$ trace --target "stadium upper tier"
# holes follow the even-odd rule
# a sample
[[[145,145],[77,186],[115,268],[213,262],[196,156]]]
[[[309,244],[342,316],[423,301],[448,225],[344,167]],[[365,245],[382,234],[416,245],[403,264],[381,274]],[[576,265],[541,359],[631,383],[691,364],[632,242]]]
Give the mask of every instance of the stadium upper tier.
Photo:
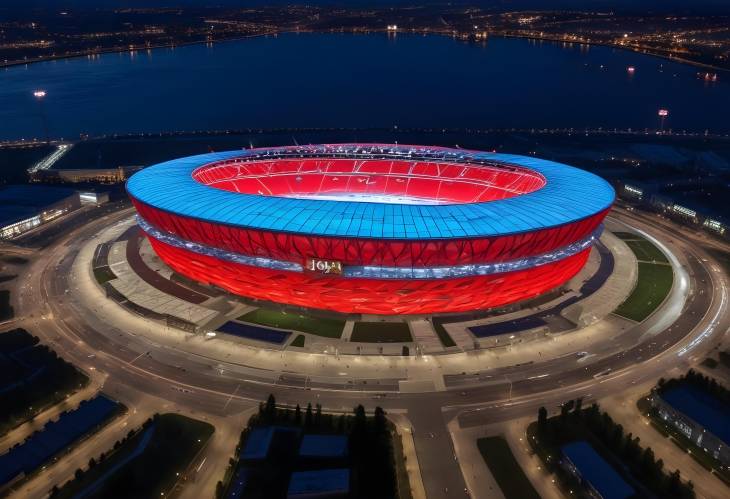
[[[559,163],[521,156],[426,147],[347,144],[259,149],[214,153],[178,159],[150,167],[134,175],[127,183],[127,189],[132,198],[151,207],[168,213],[236,227],[310,235],[389,239],[475,238],[526,232],[568,224],[594,215],[611,206],[615,192],[605,181],[594,175]],[[368,202],[332,199],[297,199],[292,193],[326,192],[297,187],[296,172],[262,181],[265,172],[257,171],[256,177],[236,176],[236,161],[263,168],[273,164],[279,168],[309,165],[346,158],[343,163],[351,172],[361,159],[396,160],[397,168],[405,169],[420,163],[431,176],[427,179],[402,174],[384,181],[385,173],[369,174],[358,178],[379,177],[368,187],[365,181],[352,181],[352,174],[347,184],[354,190],[337,192],[363,192],[358,189],[372,189],[373,194],[392,194],[432,200],[429,204]],[[331,183],[345,181],[339,175],[319,173],[310,177]],[[468,185],[456,181],[462,171],[476,180]],[[405,191],[395,190],[412,182],[423,187]],[[367,166],[388,165],[387,161],[368,162]],[[292,159],[300,160],[309,157],[315,162],[285,161]],[[453,164],[452,168],[438,168],[446,162]],[[438,193],[438,187],[447,188],[443,196]],[[483,195],[483,200],[467,201]],[[236,193],[238,183],[243,187]],[[477,173],[483,166],[485,173]]]
[[[194,179],[208,186],[237,193],[304,199],[326,199],[338,201],[354,201],[390,204],[458,204],[478,203],[505,199],[535,191],[545,186],[545,179],[536,172],[516,167],[462,164],[400,159],[298,159],[248,160],[237,158],[204,166],[192,172]]]

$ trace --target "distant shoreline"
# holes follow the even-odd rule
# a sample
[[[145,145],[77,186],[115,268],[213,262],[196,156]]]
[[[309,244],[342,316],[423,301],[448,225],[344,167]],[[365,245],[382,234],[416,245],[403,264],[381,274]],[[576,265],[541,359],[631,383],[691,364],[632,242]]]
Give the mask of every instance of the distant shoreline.
[[[230,130],[178,131],[144,132],[101,135],[80,139],[67,140],[51,139],[49,143],[44,140],[25,140],[21,139],[0,141],[0,148],[27,147],[37,147],[46,145],[73,144],[87,141],[110,140],[148,139],[204,136],[209,137],[239,135],[268,134],[359,132],[387,132],[395,130],[389,127],[376,127],[292,128],[253,128]],[[439,134],[447,133],[451,134],[484,135],[506,133],[512,133],[536,135],[595,136],[658,136],[670,138],[678,137],[691,138],[704,138],[718,140],[730,140],[730,133],[712,133],[699,131],[643,129],[639,130],[626,128],[619,129],[589,128],[490,128],[483,129],[467,128],[399,128],[397,132],[408,133]]]
[[[254,38],[287,34],[388,34],[392,32],[381,29],[363,30],[355,29],[343,30],[311,30],[275,30],[270,32],[239,36],[210,41],[204,40],[154,45],[148,47],[122,48],[112,48],[75,54],[60,55],[26,60],[0,63],[0,69],[6,69],[18,66],[26,66],[31,64],[109,54],[119,54],[198,45],[224,43],[240,41]],[[641,50],[631,47],[621,46],[605,42],[589,42],[564,40],[547,36],[540,36],[504,33],[495,33],[488,36],[496,38],[508,38],[543,41],[554,43],[563,43],[590,46],[601,46],[658,58],[677,63],[715,71],[730,72],[730,68],[726,68],[688,59],[664,54],[657,52]],[[453,33],[434,30],[430,31],[400,31],[395,34],[408,35],[429,35],[454,37]]]
[[[536,36],[501,33],[493,35],[496,37],[526,39],[551,42],[552,43],[561,43],[592,46],[599,46],[606,47],[658,58],[674,62],[716,71],[729,72],[730,68],[725,68],[718,66],[689,59],[663,54],[659,52],[640,50],[638,48],[617,45],[605,42],[590,42],[563,40],[558,38],[553,38],[545,36]]]

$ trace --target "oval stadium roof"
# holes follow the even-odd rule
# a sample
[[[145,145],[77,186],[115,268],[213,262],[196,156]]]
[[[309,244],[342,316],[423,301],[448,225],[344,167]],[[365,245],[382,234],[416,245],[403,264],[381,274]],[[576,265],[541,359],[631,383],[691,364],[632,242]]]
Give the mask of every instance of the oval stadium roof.
[[[128,193],[137,200],[158,209],[182,216],[250,229],[335,237],[394,239],[432,239],[477,238],[527,232],[566,224],[589,217],[610,207],[615,197],[614,189],[604,180],[588,172],[559,163],[523,156],[422,146],[343,144],[243,150],[206,154],[178,159],[151,166],[132,176],[127,183]],[[436,205],[399,204],[276,197],[236,193],[207,186],[193,179],[192,174],[199,167],[218,161],[236,158],[259,157],[263,154],[317,154],[358,155],[373,148],[404,159],[428,159],[501,163],[529,168],[541,174],[546,180],[545,186],[533,192],[505,199],[480,203]]]

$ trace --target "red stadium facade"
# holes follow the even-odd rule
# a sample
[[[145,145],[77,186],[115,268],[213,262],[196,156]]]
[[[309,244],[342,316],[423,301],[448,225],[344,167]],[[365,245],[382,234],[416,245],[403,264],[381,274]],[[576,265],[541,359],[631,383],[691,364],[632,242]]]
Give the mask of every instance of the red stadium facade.
[[[582,269],[613,200],[613,191],[599,178],[563,165],[525,158],[445,149],[357,144],[300,148],[280,148],[208,155],[151,167],[130,179],[128,190],[153,249],[176,272],[251,299],[347,313],[374,314],[429,314],[487,309],[532,298],[564,284]],[[166,182],[170,191],[167,195],[155,182]],[[586,190],[595,194],[591,200],[580,201]]]

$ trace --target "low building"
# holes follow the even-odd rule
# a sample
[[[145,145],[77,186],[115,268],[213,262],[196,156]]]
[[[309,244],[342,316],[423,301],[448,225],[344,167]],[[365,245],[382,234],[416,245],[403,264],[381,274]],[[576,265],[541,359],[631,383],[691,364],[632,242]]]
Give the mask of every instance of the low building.
[[[345,435],[304,435],[300,446],[299,453],[300,457],[307,458],[321,459],[330,458],[341,458],[346,456],[348,452],[348,437]]]
[[[246,440],[245,445],[240,454],[240,459],[245,460],[264,460],[268,455],[269,449],[274,433],[274,427],[259,427],[252,429]]]
[[[724,466],[730,466],[730,427],[727,423],[730,419],[730,409],[718,399],[700,389],[700,388],[684,383],[660,393],[655,391],[650,395],[649,400],[652,406],[657,409],[659,417],[673,426],[696,445],[715,458]]]
[[[109,193],[107,192],[83,191],[79,191],[79,195],[80,201],[82,205],[100,205],[109,202]]]
[[[332,499],[345,498],[349,492],[349,485],[350,473],[349,469],[341,468],[343,469],[329,469],[309,471],[301,471],[292,473],[287,494],[287,499]]]
[[[33,181],[52,182],[79,183],[95,182],[109,184],[112,183],[120,183],[125,181],[134,173],[142,169],[142,166],[118,166],[120,167],[93,169],[43,169],[32,172],[31,177]]]
[[[13,239],[41,225],[49,222],[77,209],[81,206],[79,195],[75,190],[60,187],[40,185],[12,185],[0,189],[0,239],[5,240]]]
[[[563,446],[561,464],[564,469],[580,480],[588,495],[596,499],[625,499],[635,495],[635,491],[607,461],[586,441],[576,441]]]

